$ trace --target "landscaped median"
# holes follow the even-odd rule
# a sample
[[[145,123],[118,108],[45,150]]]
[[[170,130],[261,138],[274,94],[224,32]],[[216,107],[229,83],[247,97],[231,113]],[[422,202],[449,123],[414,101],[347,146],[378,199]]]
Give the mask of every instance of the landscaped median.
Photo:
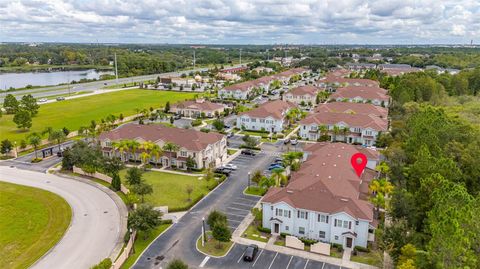
[[[213,238],[211,230],[206,232],[206,237],[207,239],[204,245],[202,245],[202,236],[198,237],[196,245],[198,250],[203,253],[210,256],[218,257],[222,257],[226,255],[231,248],[233,244],[233,242],[232,241],[224,242],[219,241],[214,238]]]
[[[57,243],[62,237],[66,231],[71,221],[72,213],[70,206],[64,199],[57,195],[47,191],[30,187],[8,183],[0,182],[0,268],[25,268],[29,267]]]

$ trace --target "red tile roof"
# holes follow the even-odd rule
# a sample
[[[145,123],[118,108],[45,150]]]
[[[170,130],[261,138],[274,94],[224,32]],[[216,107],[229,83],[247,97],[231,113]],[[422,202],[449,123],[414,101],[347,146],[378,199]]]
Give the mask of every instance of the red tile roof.
[[[383,119],[376,116],[361,114],[335,113],[337,112],[317,112],[308,116],[300,121],[300,124],[305,125],[315,124],[322,125],[336,125],[341,122],[345,123],[349,127],[370,128],[377,131],[386,131],[388,127],[388,123],[387,119]]]
[[[376,99],[384,101],[388,101],[389,97],[387,95],[387,91],[384,89],[376,87],[358,87],[352,86],[354,87],[348,87],[338,88],[330,97],[331,99],[344,98],[352,99],[357,97],[361,97],[363,99],[367,100],[371,100]]]
[[[246,115],[250,117],[257,118],[265,118],[270,116],[271,117],[277,119],[281,119],[285,116],[284,113],[288,110],[294,107],[296,107],[296,105],[290,102],[285,101],[281,100],[276,100],[274,101],[270,101],[260,105],[260,106],[249,111],[245,112],[239,114],[239,116]]]
[[[294,88],[288,92],[287,91],[287,95],[289,93],[295,96],[299,96],[309,94],[315,96],[320,90],[319,88],[311,85],[305,85],[307,86],[302,86]]]
[[[205,149],[208,145],[213,144],[221,140],[224,136],[215,132],[206,133],[190,129],[177,128],[160,125],[142,125],[132,123],[121,126],[111,131],[102,133],[99,137],[100,141],[107,139],[111,141],[115,141],[129,139],[136,139],[140,138],[146,141],[157,142],[157,141],[170,142],[192,151],[200,151]]]
[[[388,109],[383,107],[377,106],[371,104],[365,103],[340,102],[330,102],[332,103],[320,104],[315,108],[315,112],[333,112],[342,113],[357,114],[374,115],[381,118],[387,118],[388,114]]]
[[[295,74],[299,74],[304,72],[308,70],[307,69],[301,68],[294,68],[274,75],[266,76],[253,80],[239,83],[228,86],[224,88],[224,90],[229,91],[234,91],[238,90],[242,91],[246,91],[252,88],[261,86],[263,83],[263,85],[267,85],[271,83],[273,81],[277,79],[281,79],[282,78],[291,76]]]
[[[367,150],[357,146],[340,143],[318,143],[309,150],[314,150],[309,156],[306,162],[302,164],[301,169],[293,174],[289,183],[285,188],[271,188],[263,198],[263,202],[273,203],[284,202],[295,208],[303,209],[332,214],[344,212],[356,218],[373,221],[373,206],[367,201],[359,199],[361,183],[362,180],[371,180],[372,174],[364,172],[360,180],[350,165],[350,159],[353,154]],[[378,160],[378,154],[372,152],[368,152],[367,158],[371,160]]]
[[[194,101],[185,101],[172,105],[173,108],[182,109],[194,109],[202,111],[213,111],[218,110],[224,108],[224,106],[220,104],[207,101],[200,102]]]
[[[319,81],[321,82],[330,83],[347,84],[351,86],[353,85],[362,86],[375,87],[379,87],[379,82],[373,80],[367,79],[363,79],[343,78],[343,77],[331,74],[328,74],[325,79]]]

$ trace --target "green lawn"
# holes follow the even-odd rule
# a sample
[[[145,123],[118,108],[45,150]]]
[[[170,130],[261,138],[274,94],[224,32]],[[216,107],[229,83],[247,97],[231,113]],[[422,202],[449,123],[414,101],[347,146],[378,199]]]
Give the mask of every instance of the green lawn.
[[[219,257],[226,255],[229,250],[230,250],[233,243],[232,241],[226,242],[220,242],[213,238],[210,231],[207,231],[207,240],[203,247],[201,241],[201,235],[197,240],[197,248],[204,253],[210,255],[210,256]]]
[[[43,130],[48,126],[58,129],[66,126],[70,131],[78,130],[80,126],[88,125],[92,119],[97,121],[111,114],[118,116],[121,112],[125,116],[131,115],[136,113],[136,109],[148,108],[152,107],[157,108],[164,105],[168,101],[172,103],[195,97],[195,93],[187,93],[145,90],[125,90],[68,100],[41,105],[37,116],[33,118],[33,124],[30,130],[38,132]],[[0,119],[0,140],[7,139],[18,142],[26,136],[30,132],[18,131],[13,121],[13,115],[4,115]]]
[[[236,153],[238,150],[234,149],[227,149],[227,153],[228,155],[232,155]]]
[[[367,252],[369,253],[357,251],[357,255],[351,255],[351,261],[372,265],[377,267],[382,268],[383,264],[383,253],[380,251],[375,251]]]
[[[0,268],[27,268],[43,255],[59,241],[68,227],[70,223],[72,215],[71,209],[67,202],[57,195],[47,191],[34,188],[1,182],[0,183]]]
[[[268,190],[257,186],[252,186],[245,188],[244,193],[246,194],[259,196],[263,196]]]
[[[253,240],[264,242],[266,243],[271,235],[269,234],[263,233],[262,234],[252,222],[247,228],[242,236],[243,237]],[[266,238],[264,238],[260,237],[262,236]]]
[[[130,256],[129,257],[121,267],[122,269],[126,269],[130,268],[147,246],[159,235],[168,228],[171,224],[161,224],[154,230],[150,232],[149,236],[145,239],[144,240],[144,236],[142,232],[138,232],[137,235],[134,245],[134,253]]]
[[[212,186],[217,181],[213,180],[207,181],[203,179],[199,180],[199,176],[190,176],[173,174],[164,172],[150,171],[143,174],[143,179],[149,184],[153,185],[153,194],[145,197],[146,202],[150,202],[155,206],[168,206],[170,211],[185,210],[193,205],[198,200],[209,192],[208,186]],[[192,186],[193,190],[191,194],[191,201],[188,200],[188,195],[186,191],[187,186]],[[121,170],[120,175],[123,182],[127,171],[126,170]]]

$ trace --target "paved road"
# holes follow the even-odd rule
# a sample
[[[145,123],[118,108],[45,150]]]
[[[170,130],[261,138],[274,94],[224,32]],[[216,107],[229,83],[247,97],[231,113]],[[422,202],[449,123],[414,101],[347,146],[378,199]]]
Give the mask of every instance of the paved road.
[[[133,268],[165,268],[165,265],[174,258],[180,258],[189,264],[190,268],[197,268],[205,256],[197,251],[195,247],[197,240],[201,233],[201,221],[202,217],[207,217],[209,212],[215,208],[224,212],[229,212],[228,218],[230,227],[233,229],[237,227],[242,218],[256,202],[257,198],[246,196],[242,193],[247,185],[247,173],[258,169],[263,170],[266,165],[274,158],[273,154],[267,153],[261,153],[253,157],[239,156],[233,161],[238,167],[237,171],[231,174],[227,180],[194,207],[175,224],[161,236],[155,240],[151,246],[145,251]]]
[[[0,166],[0,180],[13,183],[44,189],[58,194],[68,202],[73,211],[71,224],[64,236],[56,246],[33,266],[34,269],[67,268],[89,268],[103,259],[110,256],[123,240],[123,233],[122,224],[126,215],[119,209],[113,199],[103,191],[96,187],[82,182],[53,175]]]

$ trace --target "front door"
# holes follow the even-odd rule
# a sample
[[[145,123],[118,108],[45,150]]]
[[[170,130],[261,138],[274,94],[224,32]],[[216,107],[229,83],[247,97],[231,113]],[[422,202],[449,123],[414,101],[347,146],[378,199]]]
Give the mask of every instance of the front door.
[[[280,224],[276,223],[274,225],[274,233],[278,234],[279,232],[279,225]]]
[[[346,246],[347,248],[351,248],[352,246],[352,240],[353,242],[352,238],[348,237],[346,239]]]

